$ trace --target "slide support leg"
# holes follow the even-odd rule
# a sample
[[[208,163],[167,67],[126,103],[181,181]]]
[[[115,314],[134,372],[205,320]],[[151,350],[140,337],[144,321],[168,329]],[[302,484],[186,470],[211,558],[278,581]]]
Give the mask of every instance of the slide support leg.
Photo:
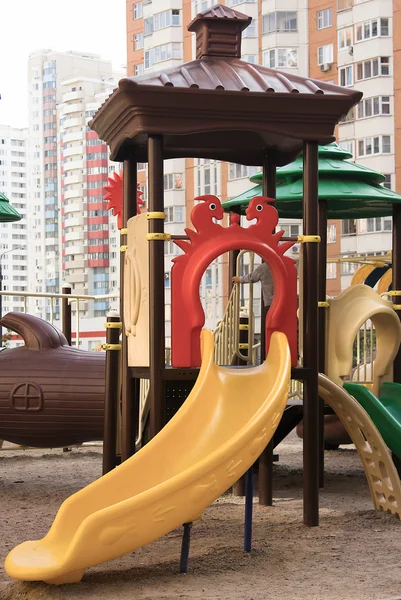
[[[246,472],[246,487],[245,510],[244,539],[244,551],[249,553],[252,549],[252,530],[253,508],[253,466]]]
[[[193,524],[194,523],[190,522],[183,525],[184,529],[182,540],[181,550],[180,565],[180,574],[187,574],[188,570],[188,566],[190,546],[190,542],[191,530]]]

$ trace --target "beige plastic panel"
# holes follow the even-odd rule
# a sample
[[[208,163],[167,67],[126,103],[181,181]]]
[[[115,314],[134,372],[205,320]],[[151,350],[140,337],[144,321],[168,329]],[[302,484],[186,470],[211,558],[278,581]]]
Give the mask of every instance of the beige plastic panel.
[[[353,343],[362,325],[369,319],[373,322],[376,330],[376,357],[374,363],[374,382],[372,392],[378,395],[381,382],[391,371],[393,361],[401,341],[401,326],[399,320],[390,303],[379,296],[375,290],[366,285],[356,285],[347,289],[336,298],[330,300],[330,306],[327,312],[326,371],[329,378],[342,386],[342,379],[350,373],[352,366]]]
[[[337,385],[325,376],[320,374],[318,379],[319,389],[319,395],[335,412],[346,429],[356,448],[361,459],[369,485],[373,503],[376,510],[388,511],[396,515],[400,518],[401,514],[401,483],[397,472],[388,449],[375,425],[360,404],[341,387]]]
[[[127,249],[125,253],[124,276],[124,320],[125,330],[128,337],[128,366],[149,366],[149,272],[148,243],[146,239],[148,228],[146,213],[142,213],[128,220]]]

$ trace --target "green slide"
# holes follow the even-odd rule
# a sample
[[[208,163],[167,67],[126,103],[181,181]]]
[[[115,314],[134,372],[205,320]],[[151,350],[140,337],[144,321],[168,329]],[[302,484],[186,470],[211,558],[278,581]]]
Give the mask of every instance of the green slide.
[[[380,397],[378,398],[369,390],[361,384],[351,383],[344,383],[344,389],[357,400],[366,411],[372,419],[390,450],[399,458],[401,458],[401,384],[387,382],[382,384],[380,392]]]

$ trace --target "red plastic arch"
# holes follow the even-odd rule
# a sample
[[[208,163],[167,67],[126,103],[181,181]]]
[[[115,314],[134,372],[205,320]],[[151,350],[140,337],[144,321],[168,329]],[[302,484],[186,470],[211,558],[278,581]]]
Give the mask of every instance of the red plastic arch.
[[[196,367],[200,365],[200,333],[205,321],[205,317],[199,295],[199,289],[201,278],[209,264],[220,255],[230,250],[243,249],[255,252],[265,260],[271,271],[274,284],[274,299],[266,319],[266,352],[268,352],[271,335],[274,331],[283,331],[287,336],[291,351],[292,365],[297,365],[297,274],[294,261],[283,254],[293,243],[278,243],[284,232],[272,233],[278,221],[277,211],[268,204],[270,199],[264,198],[254,198],[247,209],[247,219],[257,218],[257,223],[245,229],[235,223],[225,228],[213,222],[213,218],[221,219],[223,215],[220,203],[213,195],[201,198],[206,201],[194,207],[191,217],[193,223],[198,224],[197,232],[187,229],[191,242],[176,242],[186,253],[176,258],[172,270],[172,366],[177,367]]]

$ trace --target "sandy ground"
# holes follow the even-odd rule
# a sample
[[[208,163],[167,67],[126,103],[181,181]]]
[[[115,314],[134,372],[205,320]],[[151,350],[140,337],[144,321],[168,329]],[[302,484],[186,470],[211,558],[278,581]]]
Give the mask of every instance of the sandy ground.
[[[300,441],[293,434],[279,446],[280,462],[275,465],[275,498],[273,507],[260,507],[255,503],[253,551],[249,554],[243,553],[243,499],[227,494],[206,510],[202,519],[193,526],[189,574],[178,574],[181,530],[177,530],[134,553],[87,571],[81,583],[57,587],[44,584],[13,582],[6,575],[2,565],[7,552],[15,545],[25,540],[43,536],[47,531],[62,500],[99,476],[101,471],[101,454],[99,449],[80,449],[64,454],[60,451],[0,452],[1,545],[0,552],[0,600],[91,600],[174,599],[178,598],[248,600],[292,599],[307,600],[401,600],[400,552],[401,548],[401,523],[395,517],[373,511],[367,484],[356,452],[348,447],[326,454],[326,485],[321,494],[321,525],[317,528],[306,528],[302,522],[302,450]]]

